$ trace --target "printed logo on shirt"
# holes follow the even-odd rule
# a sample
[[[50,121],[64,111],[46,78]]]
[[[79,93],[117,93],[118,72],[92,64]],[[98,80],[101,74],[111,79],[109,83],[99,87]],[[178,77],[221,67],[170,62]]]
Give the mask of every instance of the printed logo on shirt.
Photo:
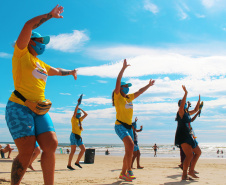
[[[41,67],[39,63],[37,61],[36,63],[36,67],[32,72],[32,74],[35,78],[44,80],[46,83],[48,75],[46,69]]]
[[[130,103],[126,103],[125,106],[126,109],[133,109],[133,103],[131,101]]]

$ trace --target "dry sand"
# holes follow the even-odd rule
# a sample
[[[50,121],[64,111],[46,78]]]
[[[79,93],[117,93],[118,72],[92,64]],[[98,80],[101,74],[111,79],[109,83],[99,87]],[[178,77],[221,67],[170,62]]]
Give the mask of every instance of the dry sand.
[[[137,179],[132,182],[126,182],[118,179],[121,169],[122,163],[122,156],[104,156],[96,155],[94,164],[86,164],[80,163],[83,167],[82,169],[78,169],[71,171],[66,168],[68,158],[68,154],[56,154],[55,184],[62,184],[66,185],[73,184],[84,184],[113,185],[125,184],[160,185],[190,184],[194,185],[198,184],[200,185],[204,184],[215,185],[226,185],[226,159],[200,159],[195,169],[201,173],[199,175],[200,179],[191,181],[181,181],[181,177],[182,171],[178,167],[179,159],[175,158],[141,158],[141,164],[146,168],[142,169],[134,169],[134,173]],[[39,156],[37,160],[33,163],[33,167],[37,170],[34,172],[29,169],[26,173],[23,179],[21,184],[42,185],[43,183],[42,170],[41,172],[40,162],[38,162]],[[12,159],[0,159],[0,184],[10,184],[10,175]],[[17,152],[12,152],[13,159],[16,156]],[[75,155],[73,161],[76,159],[77,155]]]

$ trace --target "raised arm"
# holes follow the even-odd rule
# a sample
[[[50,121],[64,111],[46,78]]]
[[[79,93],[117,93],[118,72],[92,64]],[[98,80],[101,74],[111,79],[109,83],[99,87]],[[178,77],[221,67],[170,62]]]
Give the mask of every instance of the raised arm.
[[[77,78],[77,69],[71,70],[66,70],[61,68],[57,68],[51,67],[49,71],[48,72],[48,76],[65,76],[72,75],[76,81]]]
[[[143,130],[143,126],[141,125],[139,130],[136,129],[135,131],[137,132],[141,132]]]
[[[186,89],[185,85],[182,85],[182,87],[185,93],[181,102],[179,109],[179,114],[182,120],[184,113],[184,105],[185,105],[188,92]]]
[[[77,112],[79,108],[79,102],[80,98],[79,97],[78,102],[75,108],[74,112],[73,117],[76,117]]]
[[[21,50],[25,48],[28,44],[30,40],[33,28],[34,29],[35,29],[48,20],[52,18],[62,18],[64,17],[60,15],[63,11],[63,7],[57,5],[50,13],[44,14],[33,18],[26,22],[17,40],[17,45]]]
[[[84,109],[79,108],[83,113],[84,115],[82,117],[83,121],[87,116],[88,114],[83,110]]]
[[[154,85],[155,81],[155,80],[150,79],[149,83],[147,85],[140,89],[136,92],[134,94],[134,99],[138,97],[139,96],[144,92],[150,87]]]
[[[199,112],[200,100],[200,96],[199,94],[199,98],[197,102],[196,106],[194,110],[189,111],[189,114],[192,115],[196,113],[198,110]]]
[[[128,65],[126,59],[124,59],[123,67],[122,68],[118,75],[116,83],[115,91],[114,91],[117,95],[120,91],[121,85],[121,80],[124,72],[127,67],[131,65]]]
[[[191,122],[193,122],[199,114],[200,113],[200,109],[193,117],[191,120]]]

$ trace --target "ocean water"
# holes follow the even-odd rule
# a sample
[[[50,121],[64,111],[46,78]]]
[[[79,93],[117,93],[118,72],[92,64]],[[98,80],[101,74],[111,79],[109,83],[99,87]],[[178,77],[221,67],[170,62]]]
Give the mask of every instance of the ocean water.
[[[200,149],[201,147],[202,153],[201,158],[226,158],[226,147],[226,143],[220,144],[209,143],[199,144]],[[105,155],[105,150],[106,152],[107,148],[110,153],[110,155],[117,156],[123,156],[124,154],[124,145],[122,144],[85,144],[87,150],[88,149],[90,148],[95,149],[95,154],[98,155]],[[157,151],[157,157],[166,157],[179,158],[180,156],[180,152],[179,148],[175,147],[174,145],[168,144],[159,144],[158,147],[159,147]],[[152,147],[154,145],[146,144],[139,144],[139,146],[142,157],[154,157],[154,151]],[[70,151],[70,144],[68,143],[59,143],[57,148],[56,153],[61,153],[66,154],[66,150],[69,149]],[[10,143],[12,148],[14,148],[16,152],[18,150],[17,149],[14,143]],[[4,147],[8,143],[4,142],[0,142],[0,144]],[[76,152],[76,153],[77,155],[79,151],[80,151],[78,146]],[[219,149],[220,153],[218,155],[217,152]],[[223,154],[221,154],[221,151],[223,151]]]

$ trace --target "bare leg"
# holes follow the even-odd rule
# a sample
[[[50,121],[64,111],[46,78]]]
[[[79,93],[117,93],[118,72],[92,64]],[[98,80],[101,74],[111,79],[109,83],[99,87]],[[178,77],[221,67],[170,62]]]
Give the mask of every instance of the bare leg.
[[[28,167],[29,168],[34,171],[36,170],[32,167],[33,160],[34,161],[41,152],[39,147],[36,147],[34,150],[33,154],[32,155],[30,163]]]
[[[83,155],[86,149],[85,150],[85,145],[84,144],[79,146],[80,150],[80,152],[77,159],[75,163],[78,164],[79,164],[79,162]]]
[[[58,144],[57,137],[55,132],[50,131],[41,134],[37,136],[37,140],[43,152],[42,151],[41,160],[41,165],[43,172],[44,184],[49,185],[53,185],[54,183],[54,179],[55,161],[55,152]]]
[[[195,175],[195,173],[194,169],[197,162],[201,154],[201,150],[198,145],[197,147],[193,149],[193,151],[195,154],[193,157],[192,161],[191,162],[191,166],[189,170],[189,173],[188,174],[195,178],[199,178],[199,177]]]
[[[13,161],[11,173],[11,184],[14,185],[20,184],[21,181],[23,177],[30,162],[31,157],[34,150],[35,144],[35,140],[36,140],[35,136],[28,136],[20,138],[14,140],[15,143],[18,149],[18,153],[19,152],[17,156]]]
[[[126,173],[126,171],[131,171],[132,155],[133,155],[134,143],[131,137],[129,136],[127,136],[123,138],[123,140],[125,148],[125,153],[123,161],[122,174],[123,175],[127,174]]]
[[[133,168],[133,164],[137,156],[137,151],[133,151],[132,163],[131,168]]]
[[[143,169],[145,167],[140,166],[140,150],[138,150],[137,153],[137,168],[139,169]]]
[[[182,180],[186,180],[188,179],[187,175],[187,171],[193,156],[193,150],[191,146],[192,145],[186,144],[188,143],[185,143],[181,144],[181,146],[186,156],[184,161],[183,164],[183,169]]]
[[[71,145],[71,151],[69,155],[68,164],[68,166],[71,166],[71,162],[73,158],[74,154],[76,150],[76,145]]]

